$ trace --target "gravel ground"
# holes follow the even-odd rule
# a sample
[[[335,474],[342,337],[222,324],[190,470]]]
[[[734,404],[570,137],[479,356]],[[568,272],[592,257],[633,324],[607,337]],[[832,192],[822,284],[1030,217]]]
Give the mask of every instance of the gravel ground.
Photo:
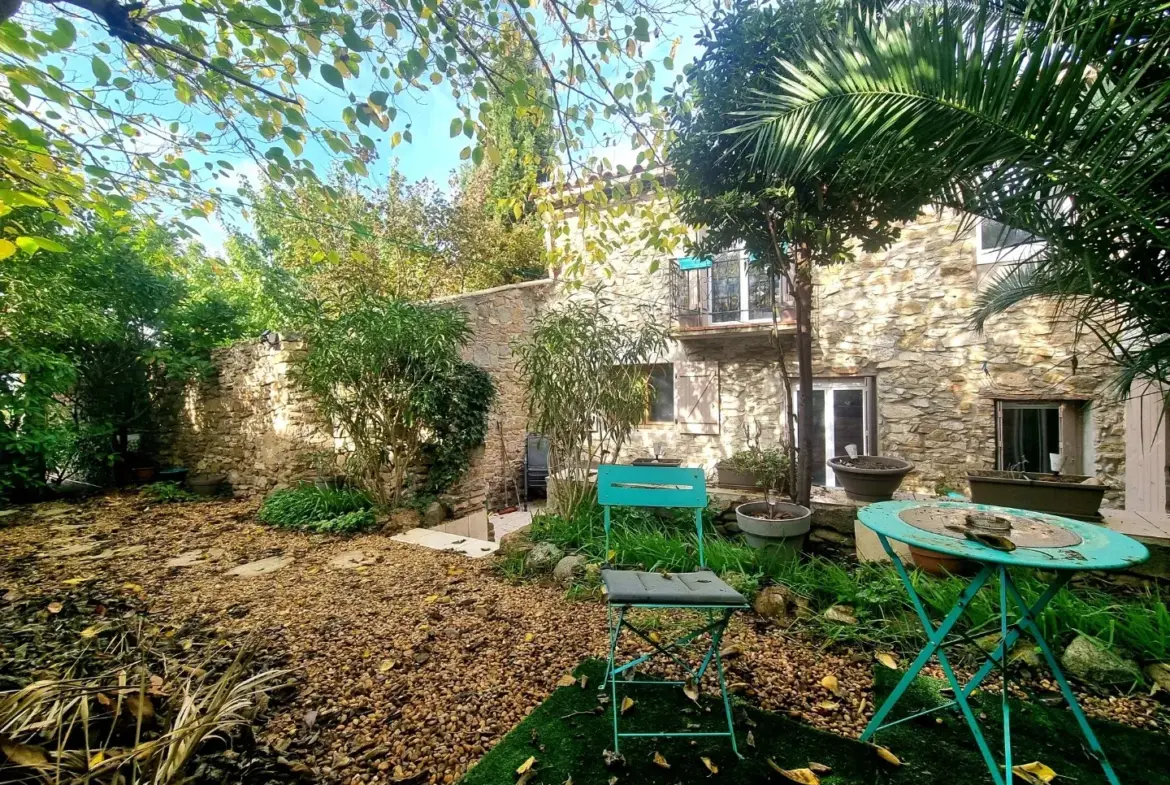
[[[302,682],[298,695],[272,718],[262,734],[278,751],[323,782],[451,783],[548,695],[561,677],[588,656],[605,656],[604,606],[592,601],[566,601],[560,588],[506,583],[491,572],[490,562],[398,544],[379,533],[343,539],[275,531],[254,523],[255,502],[222,501],[151,507],[133,495],[110,495],[79,506],[44,505],[0,518],[0,549],[5,555],[0,592],[68,590],[71,578],[91,578],[100,584],[144,594],[153,613],[172,620],[199,619],[230,633],[250,632],[283,642]],[[822,728],[856,737],[872,712],[872,653],[827,650],[742,614],[728,633],[727,646],[739,653],[727,662],[733,688],[761,707],[790,714]],[[1164,708],[1146,696],[1086,699],[1088,712],[1156,729],[1166,729]],[[275,572],[248,578],[223,575],[236,565],[280,555],[292,561]],[[360,550],[365,565],[341,569],[329,563],[339,555]],[[166,561],[193,550],[202,550],[201,560],[187,567],[168,567]],[[821,683],[829,675],[839,684],[833,693]]]

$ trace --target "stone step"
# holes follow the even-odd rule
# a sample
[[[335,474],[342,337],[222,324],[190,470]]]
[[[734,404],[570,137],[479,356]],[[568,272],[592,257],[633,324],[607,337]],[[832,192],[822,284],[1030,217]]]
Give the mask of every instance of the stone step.
[[[472,558],[479,558],[490,555],[500,548],[498,543],[449,533],[433,529],[415,528],[390,538],[395,541],[442,551],[455,551]]]

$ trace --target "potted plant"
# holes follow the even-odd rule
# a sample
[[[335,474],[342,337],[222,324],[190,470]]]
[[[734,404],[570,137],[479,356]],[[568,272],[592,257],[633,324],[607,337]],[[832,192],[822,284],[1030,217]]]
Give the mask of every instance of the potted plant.
[[[967,475],[972,501],[977,503],[1018,508],[1093,522],[1102,520],[1099,508],[1104,495],[1110,488],[1091,476],[994,470],[972,470]]]
[[[197,495],[207,497],[213,496],[217,494],[226,480],[226,475],[222,474],[213,474],[209,475],[200,475],[188,478],[187,483],[191,490]]]
[[[810,528],[811,512],[807,507],[779,500],[788,493],[789,468],[787,455],[780,449],[752,448],[735,456],[737,469],[755,477],[765,490],[766,500],[743,503],[736,508],[737,523],[748,544],[756,548],[775,548],[797,553],[801,551]]]
[[[903,459],[881,456],[857,455],[853,445],[849,445],[848,454],[831,458],[827,462],[849,499],[860,501],[871,502],[890,500],[907,474],[914,469],[914,464]]]
[[[721,487],[739,489],[757,489],[762,487],[762,481],[753,473],[758,461],[757,456],[761,451],[757,446],[734,453],[730,458],[719,461],[716,465],[716,484]]]

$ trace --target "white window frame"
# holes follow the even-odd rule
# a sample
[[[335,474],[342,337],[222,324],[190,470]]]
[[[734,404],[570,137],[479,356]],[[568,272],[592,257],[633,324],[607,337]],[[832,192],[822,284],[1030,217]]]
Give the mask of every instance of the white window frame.
[[[1045,248],[1046,242],[1042,240],[1008,247],[984,247],[982,230],[986,219],[978,218],[975,223],[974,232],[974,241],[976,252],[976,274],[977,286],[1001,269],[1012,269],[1021,264],[1028,264],[1033,257]]]
[[[708,306],[711,311],[707,316],[708,323],[713,326],[744,324],[770,323],[772,319],[771,313],[754,319],[750,318],[748,270],[750,264],[749,255],[745,248],[738,248],[716,255],[716,262],[719,257],[734,254],[738,257],[739,269],[739,298],[740,308],[738,320],[714,321],[714,315],[713,306]],[[714,304],[714,289],[715,277],[713,267],[708,282],[707,303]]]
[[[860,389],[863,393],[862,403],[863,419],[863,445],[861,445],[861,454],[871,454],[871,431],[875,425],[871,420],[872,413],[871,388],[869,377],[851,378],[813,379],[813,391],[822,390],[826,392],[824,415],[826,470],[824,487],[838,487],[835,481],[835,475],[826,461],[838,454],[834,440],[834,431],[833,390],[855,390]],[[799,439],[800,420],[799,415],[799,388],[793,390],[793,411],[797,413],[796,424]]]

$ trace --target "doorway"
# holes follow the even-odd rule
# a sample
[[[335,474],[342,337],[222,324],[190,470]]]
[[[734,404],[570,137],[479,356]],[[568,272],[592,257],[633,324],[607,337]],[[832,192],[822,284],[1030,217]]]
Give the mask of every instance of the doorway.
[[[835,475],[827,464],[828,458],[846,454],[847,445],[856,445],[859,454],[871,454],[874,447],[872,406],[873,402],[872,376],[849,378],[817,379],[813,381],[813,392],[811,424],[813,429],[812,484],[827,487],[836,487]],[[794,411],[799,411],[798,392],[794,390]]]

